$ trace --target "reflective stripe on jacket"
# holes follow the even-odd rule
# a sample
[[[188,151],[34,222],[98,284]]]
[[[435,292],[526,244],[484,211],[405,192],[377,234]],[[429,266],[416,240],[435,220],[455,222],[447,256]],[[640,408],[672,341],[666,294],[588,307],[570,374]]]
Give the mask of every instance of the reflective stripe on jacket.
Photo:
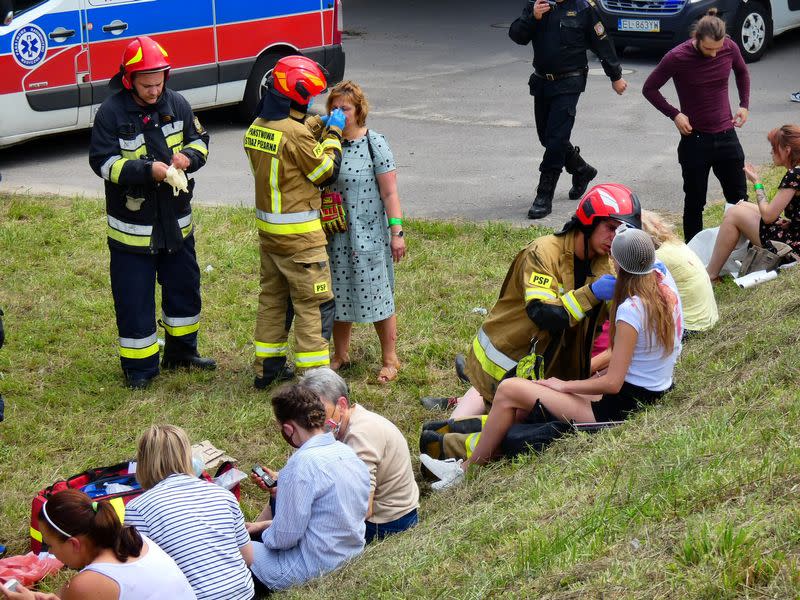
[[[578,379],[588,376],[590,354],[596,326],[607,317],[604,303],[599,302],[590,289],[590,284],[604,274],[613,272],[609,256],[598,256],[590,264],[590,272],[583,287],[574,290],[574,247],[576,231],[572,230],[563,235],[547,235],[533,241],[516,256],[505,278],[498,300],[491,310],[473,342],[473,351],[482,369],[497,381],[522,358],[530,353],[534,344],[536,353],[545,356],[544,377],[558,377],[564,379]],[[552,323],[536,323],[530,316],[532,303],[541,303],[555,310],[541,311],[543,315],[552,315]]]
[[[103,102],[96,116],[91,138],[89,162],[96,174],[105,180],[108,244],[116,248],[139,253],[155,253],[162,249],[176,250],[193,231],[190,203],[195,180],[189,178],[189,191],[174,196],[172,187],[165,183],[156,183],[152,178],[152,163],[158,161],[170,165],[173,153],[181,152],[191,161],[187,173],[194,172],[205,164],[208,154],[209,136],[193,113],[187,101],[178,93],[166,89],[157,103],[146,107],[139,106],[127,90],[120,91]]]
[[[320,215],[320,188],[336,180],[341,160],[341,137],[338,129],[325,129],[318,117],[305,118],[304,114],[292,109],[288,118],[273,121],[257,118],[250,126],[244,136],[244,146],[255,180],[256,223],[263,243],[268,251],[286,255],[326,244],[326,238],[321,226]]]

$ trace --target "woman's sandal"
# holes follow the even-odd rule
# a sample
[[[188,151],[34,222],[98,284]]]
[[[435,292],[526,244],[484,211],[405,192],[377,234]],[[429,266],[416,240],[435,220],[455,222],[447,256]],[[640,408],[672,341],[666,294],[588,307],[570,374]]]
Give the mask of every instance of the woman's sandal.
[[[329,368],[335,371],[346,370],[352,366],[349,356],[343,360],[339,358],[334,356],[330,361]]]
[[[377,382],[383,385],[387,384],[397,379],[398,375],[398,371],[399,365],[384,365],[380,370],[377,376]]]

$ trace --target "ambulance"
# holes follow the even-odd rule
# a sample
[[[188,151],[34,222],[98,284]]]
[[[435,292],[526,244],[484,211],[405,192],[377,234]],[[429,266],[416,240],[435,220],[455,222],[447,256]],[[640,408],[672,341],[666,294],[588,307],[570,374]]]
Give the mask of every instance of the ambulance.
[[[268,75],[279,57],[300,53],[319,62],[330,73],[329,83],[340,82],[344,74],[345,58],[341,43],[343,25],[341,0],[12,0],[13,16],[0,26],[0,148],[42,135],[90,127],[99,104],[112,93],[107,83],[119,70],[120,58],[130,39],[143,34],[153,37],[167,50],[172,67],[168,87],[183,94],[195,110],[239,103],[243,116],[252,117]]]

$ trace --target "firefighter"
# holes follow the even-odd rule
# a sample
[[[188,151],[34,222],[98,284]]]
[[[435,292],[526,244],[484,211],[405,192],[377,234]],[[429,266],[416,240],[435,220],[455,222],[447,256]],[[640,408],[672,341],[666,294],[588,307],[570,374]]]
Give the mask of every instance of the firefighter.
[[[615,280],[609,253],[617,226],[623,222],[641,229],[641,206],[637,195],[622,184],[599,184],[590,189],[579,203],[573,217],[559,232],[534,240],[517,255],[508,271],[498,299],[477,334],[467,357],[465,373],[473,387],[463,396],[464,408],[453,413],[454,418],[487,411],[499,383],[508,373],[517,374],[518,363],[528,368],[527,377],[533,379],[556,377],[563,379],[584,379],[590,375],[592,345],[596,332],[607,316],[605,302],[612,299]],[[471,435],[451,433],[445,445],[450,457],[458,448],[462,457],[469,454],[470,445],[477,442],[478,434]],[[451,398],[422,398],[422,404],[429,408],[446,408]],[[474,405],[477,399],[479,409],[471,410],[465,407]]]
[[[166,182],[170,168],[169,181],[200,169],[207,161],[209,136],[181,95],[165,87],[170,68],[167,52],[150,37],[140,36],[130,42],[124,51],[119,73],[110,83],[123,88],[103,102],[96,116],[92,131],[89,160],[93,171],[104,179],[111,282],[119,336],[121,365],[129,388],[145,388],[159,372],[159,351],[155,313],[155,281],[162,287],[162,316],[159,322],[165,329],[165,342],[162,366],[166,369],[181,367],[213,369],[217,366],[212,359],[200,357],[197,351],[197,335],[201,314],[200,273],[196,258],[191,206],[193,179],[184,180],[182,192]]]
[[[280,59],[275,65],[256,118],[245,134],[244,145],[255,180],[256,223],[260,241],[261,288],[255,333],[255,387],[262,390],[275,380],[292,378],[293,370],[287,363],[288,333],[294,317],[295,323],[295,364],[299,368],[326,366],[330,363],[328,345],[332,329],[335,308],[324,232],[320,222],[321,188],[336,181],[341,161],[341,132],[346,120],[341,110],[334,110],[329,117],[307,116],[307,110],[312,98],[327,89],[326,71],[314,61],[302,56],[293,55]]]

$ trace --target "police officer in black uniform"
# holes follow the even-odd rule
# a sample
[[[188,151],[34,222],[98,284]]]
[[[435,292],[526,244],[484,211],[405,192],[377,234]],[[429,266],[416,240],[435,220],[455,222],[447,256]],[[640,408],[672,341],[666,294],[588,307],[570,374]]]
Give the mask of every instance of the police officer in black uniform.
[[[521,15],[510,25],[509,36],[516,44],[525,45],[532,41],[534,71],[529,80],[530,93],[534,98],[534,111],[538,138],[546,150],[539,168],[540,178],[536,196],[527,218],[536,219],[550,215],[555,188],[563,166],[572,176],[572,187],[569,192],[570,199],[578,199],[583,195],[589,182],[597,175],[597,171],[582,159],[579,148],[570,144],[570,135],[574,123],[579,96],[585,90],[588,70],[586,50],[590,49],[598,56],[615,92],[621,95],[627,87],[613,44],[606,32],[593,0],[536,0],[527,3]]]

